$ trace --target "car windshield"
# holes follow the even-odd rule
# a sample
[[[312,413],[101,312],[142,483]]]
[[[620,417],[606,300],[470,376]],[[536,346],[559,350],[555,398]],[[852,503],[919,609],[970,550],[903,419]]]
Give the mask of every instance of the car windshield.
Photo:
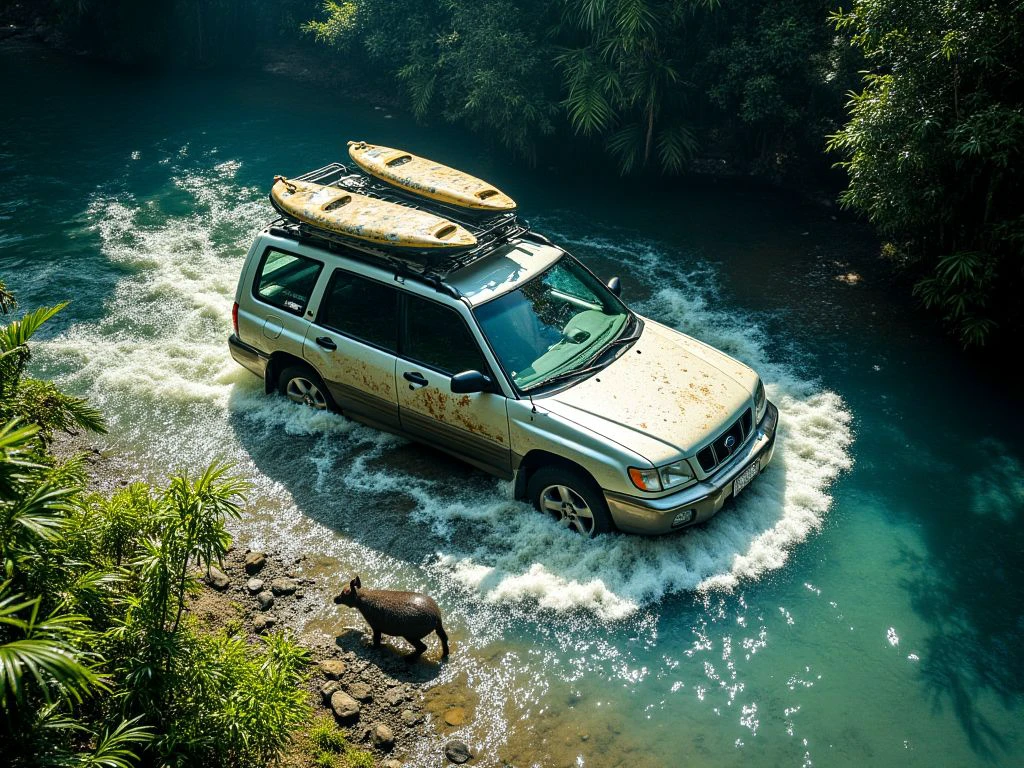
[[[540,386],[547,380],[585,367],[625,327],[630,312],[606,287],[573,259],[564,257],[550,268],[520,287],[474,309],[475,316],[501,363],[519,389],[526,390]]]

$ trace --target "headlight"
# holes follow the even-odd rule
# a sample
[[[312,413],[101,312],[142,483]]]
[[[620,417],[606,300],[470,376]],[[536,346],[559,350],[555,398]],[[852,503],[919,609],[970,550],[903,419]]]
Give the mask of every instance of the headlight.
[[[693,478],[693,473],[687,461],[682,460],[663,467],[659,469],[659,474],[663,488],[668,489],[687,482]]]
[[[652,492],[670,489],[692,480],[694,476],[689,464],[685,459],[657,468],[639,468],[629,467],[628,472],[629,476],[634,485],[641,490]]]
[[[755,424],[760,423],[760,422],[764,415],[767,402],[765,389],[762,381],[758,379],[757,387],[755,393],[755,409],[756,413]]]

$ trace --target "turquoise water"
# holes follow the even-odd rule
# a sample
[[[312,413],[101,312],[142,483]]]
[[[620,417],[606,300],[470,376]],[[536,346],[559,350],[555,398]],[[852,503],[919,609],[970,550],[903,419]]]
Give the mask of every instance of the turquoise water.
[[[543,169],[517,169],[473,138],[443,126],[429,127],[274,76],[187,79],[128,76],[30,48],[0,50],[8,104],[0,119],[0,161],[10,194],[0,205],[0,274],[27,307],[71,299],[35,349],[34,369],[104,407],[112,430],[101,442],[127,471],[152,479],[226,455],[254,482],[251,508],[236,532],[242,543],[317,556],[321,596],[304,632],[319,643],[360,621],[326,599],[354,571],[366,583],[428,590],[440,599],[455,643],[452,660],[433,669],[436,708],[455,702],[471,707],[466,725],[443,730],[469,741],[485,765],[597,766],[754,765],[1017,765],[1024,761],[1021,739],[1024,467],[1018,387],[971,363],[922,325],[869,258],[874,247],[861,229],[785,197],[710,183],[699,189],[630,189]],[[426,449],[262,395],[260,382],[230,361],[225,343],[236,277],[251,237],[272,216],[265,194],[274,173],[292,174],[340,157],[349,137],[406,147],[491,178],[517,199],[535,227],[563,243],[603,275],[622,274],[626,299],[640,311],[727,350],[759,369],[782,415],[776,462],[728,511],[688,535],[652,540],[615,536],[584,543],[512,500],[509,487]],[[406,756],[413,765],[437,765],[437,749],[426,743]]]

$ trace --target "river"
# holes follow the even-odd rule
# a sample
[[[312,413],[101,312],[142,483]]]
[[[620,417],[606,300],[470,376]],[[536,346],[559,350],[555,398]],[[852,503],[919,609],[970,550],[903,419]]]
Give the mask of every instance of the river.
[[[466,723],[440,729],[471,744],[479,765],[595,766],[953,766],[1022,764],[1024,477],[1020,388],[973,364],[922,322],[902,293],[890,289],[865,229],[777,192],[760,192],[722,183],[674,188],[519,167],[457,128],[417,125],[404,115],[335,97],[330,89],[266,74],[189,77],[125,73],[10,41],[0,52],[6,91],[0,122],[0,161],[10,198],[0,202],[0,274],[26,307],[71,300],[34,346],[33,371],[102,407],[112,427],[98,442],[127,472],[151,480],[225,456],[253,483],[247,515],[235,529],[240,544],[308,556],[304,571],[318,577],[319,600],[302,632],[323,643],[361,620],[326,599],[353,572],[367,585],[429,590],[444,608],[455,653],[436,669],[428,704],[437,713],[452,703],[468,708]],[[611,536],[584,542],[511,498],[510,487],[423,447],[262,394],[262,384],[229,359],[226,342],[236,278],[252,236],[273,217],[266,195],[275,173],[294,174],[342,157],[347,138],[403,147],[487,177],[515,197],[533,226],[567,247],[603,276],[622,275],[625,299],[637,310],[719,347],[759,369],[781,416],[775,463],[729,508],[700,530],[660,539]],[[439,765],[437,745],[425,744],[408,757],[415,766]]]

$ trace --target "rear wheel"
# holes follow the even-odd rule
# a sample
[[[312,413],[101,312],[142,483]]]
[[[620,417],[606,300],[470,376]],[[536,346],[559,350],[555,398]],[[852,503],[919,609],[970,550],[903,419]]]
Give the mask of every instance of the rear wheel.
[[[529,498],[537,509],[552,517],[561,524],[582,535],[591,538],[612,530],[611,517],[603,495],[594,481],[582,470],[567,466],[546,466],[537,470],[530,478],[527,489]]]
[[[301,365],[294,365],[286,368],[282,371],[278,379],[278,391],[291,401],[308,406],[316,410],[327,410],[331,408],[330,396],[320,376],[309,366]]]

